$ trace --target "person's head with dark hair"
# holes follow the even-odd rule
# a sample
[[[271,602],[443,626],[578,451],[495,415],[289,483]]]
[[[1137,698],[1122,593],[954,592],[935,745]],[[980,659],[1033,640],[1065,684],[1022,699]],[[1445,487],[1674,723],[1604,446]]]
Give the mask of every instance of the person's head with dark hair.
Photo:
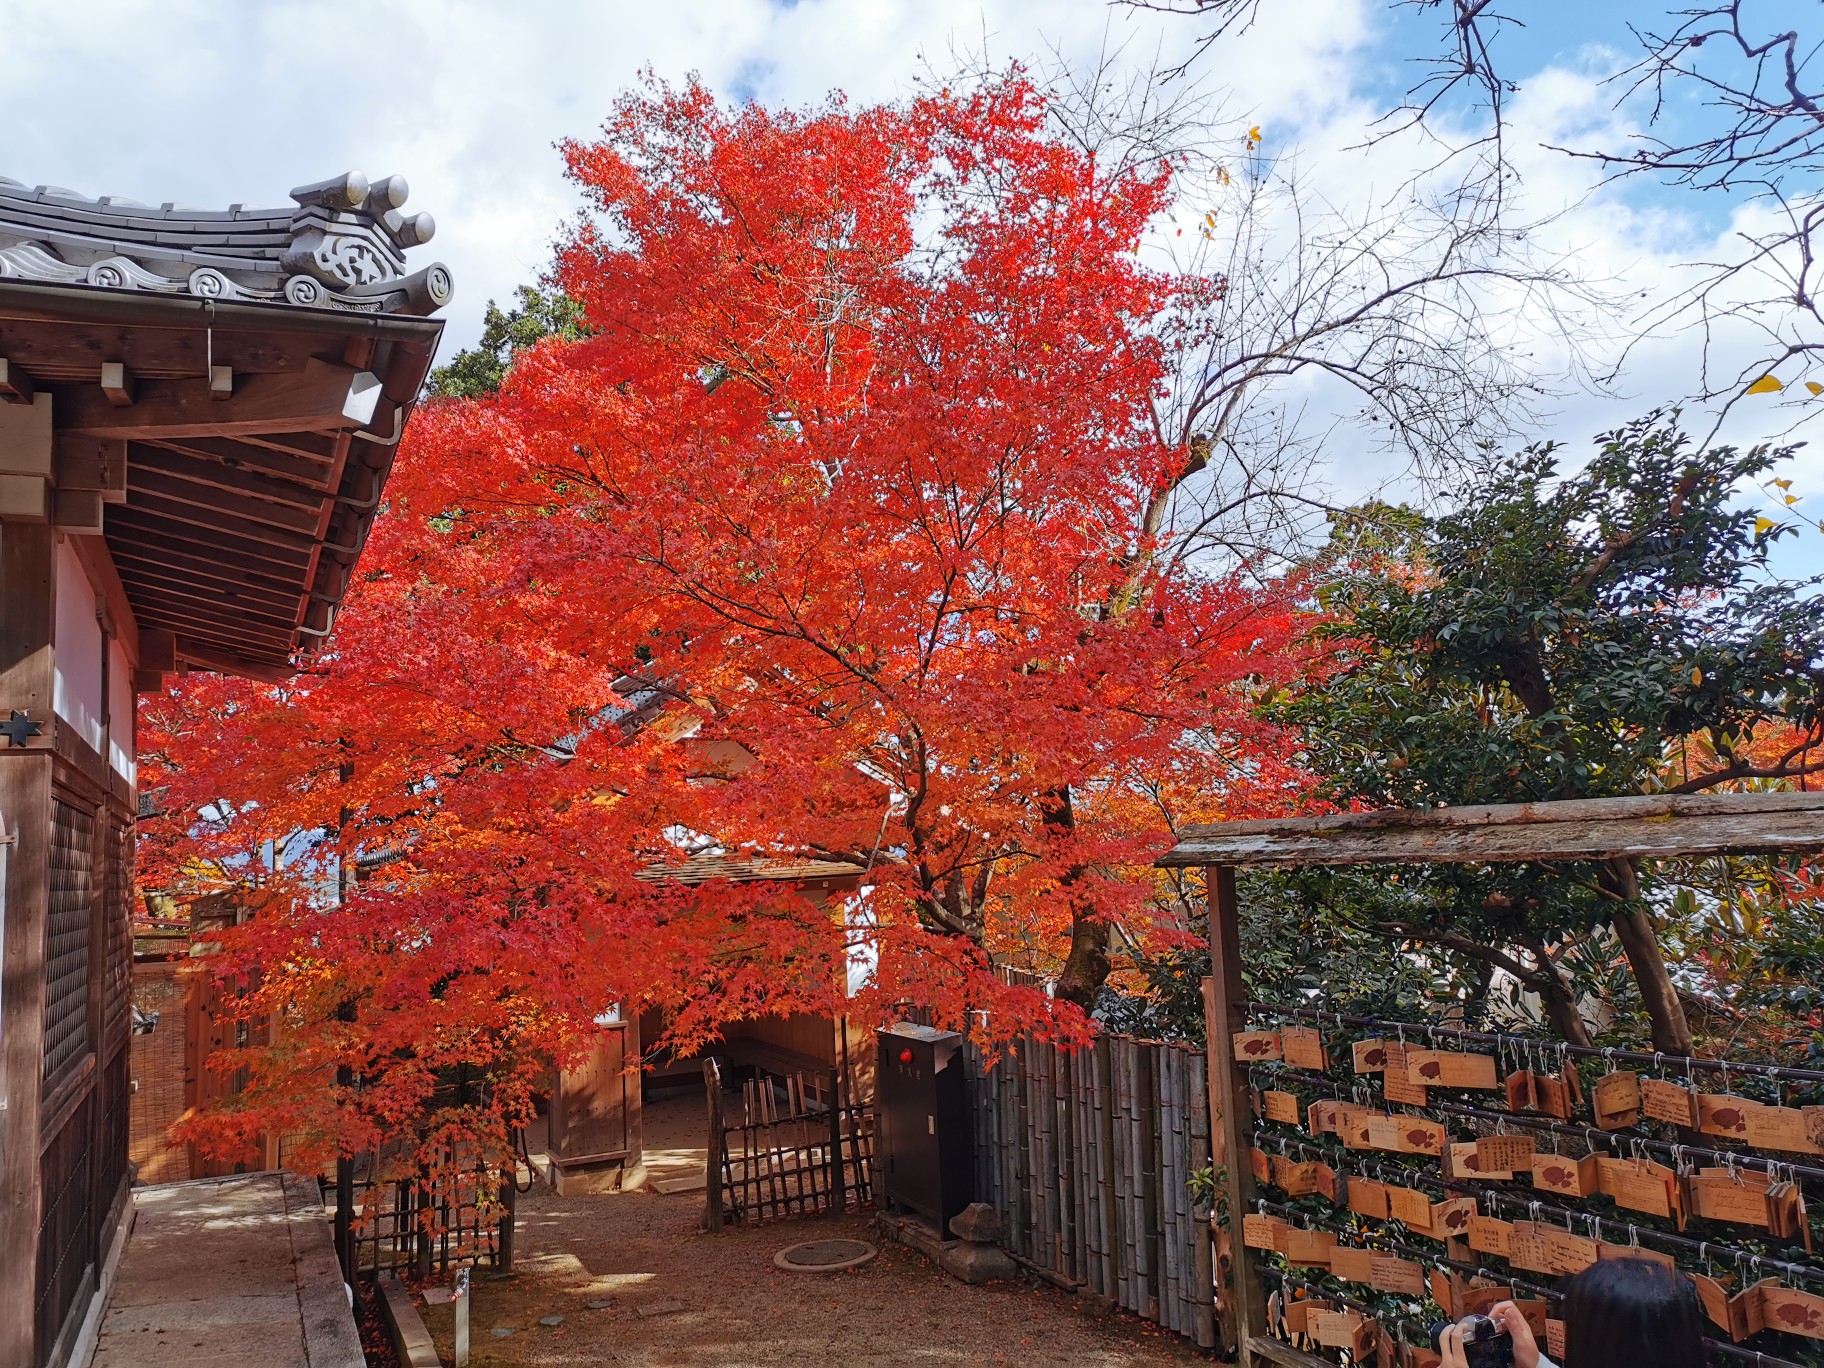
[[[1565,1368],[1615,1368],[1632,1362],[1656,1368],[1704,1368],[1703,1316],[1689,1279],[1648,1260],[1624,1258],[1600,1261],[1567,1280],[1562,1311],[1565,1323]]]

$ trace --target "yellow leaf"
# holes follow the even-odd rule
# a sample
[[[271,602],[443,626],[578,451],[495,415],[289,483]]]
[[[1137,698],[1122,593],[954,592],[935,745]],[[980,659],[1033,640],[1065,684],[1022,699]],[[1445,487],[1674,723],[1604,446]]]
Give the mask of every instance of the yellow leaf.
[[[1226,184],[1230,184],[1230,176],[1226,166],[1219,166],[1217,176],[1219,183]]]
[[[1206,221],[1212,229],[1216,226],[1216,217],[1214,211],[1206,212]]]
[[[1745,392],[1750,395],[1757,394],[1779,392],[1785,387],[1778,380],[1770,375],[1766,375],[1748,386]]]
[[[1816,381],[1806,381],[1806,387],[1810,393],[1814,396],[1824,395],[1824,385]]]
[[[1248,138],[1251,143],[1257,144],[1262,141],[1262,134],[1259,126],[1252,126],[1248,133]]]
[[[1790,490],[1792,482],[1789,478],[1774,478],[1771,482],[1773,485],[1783,490]]]
[[[1690,673],[1690,679],[1693,686],[1699,686],[1703,683],[1704,677],[1703,671],[1698,667],[1693,667]]]
[[[1784,496],[1784,504],[1789,507],[1796,504],[1800,499],[1801,496],[1799,496],[1789,494]]]
[[[1774,529],[1777,525],[1774,521],[1763,516],[1757,516],[1755,523],[1755,531],[1757,536],[1764,535]]]

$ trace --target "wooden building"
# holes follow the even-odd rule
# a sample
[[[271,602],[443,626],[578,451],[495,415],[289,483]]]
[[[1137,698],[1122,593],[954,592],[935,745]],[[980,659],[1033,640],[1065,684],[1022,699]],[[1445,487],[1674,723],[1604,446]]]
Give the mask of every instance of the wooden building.
[[[402,215],[406,183],[349,175],[296,189],[281,209],[158,207],[0,181],[0,430],[0,1098],[0,1364],[40,1367],[67,1363],[93,1325],[126,1215],[132,874],[135,814],[135,697],[190,669],[281,681],[329,632],[377,509],[399,436],[426,374],[443,324],[426,316],[451,296],[450,274],[439,264],[408,273],[405,251],[432,236],[430,217]]]

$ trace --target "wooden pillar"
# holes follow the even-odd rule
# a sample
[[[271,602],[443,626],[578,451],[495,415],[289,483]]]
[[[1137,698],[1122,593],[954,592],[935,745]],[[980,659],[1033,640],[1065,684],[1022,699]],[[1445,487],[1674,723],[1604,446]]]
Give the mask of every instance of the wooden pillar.
[[[707,1134],[705,1176],[705,1229],[712,1234],[720,1234],[724,1227],[723,1190],[723,1121],[720,1072],[714,1058],[705,1058],[703,1065],[707,1104]]]
[[[1238,1362],[1245,1368],[1258,1362],[1249,1340],[1267,1333],[1264,1285],[1240,1238],[1243,1217],[1255,1199],[1255,1186],[1250,1161],[1249,1117],[1251,1113],[1247,1081],[1235,1058],[1233,1036],[1246,1027],[1246,998],[1242,977],[1239,938],[1239,916],[1234,867],[1225,865],[1206,867],[1214,1004],[1210,1014],[1208,1050],[1211,1072],[1211,1107],[1220,1109],[1218,1136],[1226,1153],[1225,1182],[1232,1253],[1228,1291],[1233,1310]]]
[[[42,724],[42,734],[20,738],[22,745],[0,737],[0,821],[11,844],[4,848],[5,885],[0,891],[0,932],[4,970],[0,982],[0,1251],[0,1364],[35,1363],[35,1297],[38,1238],[43,1198],[40,1182],[41,1099],[54,742],[52,679],[54,533],[49,524],[0,520],[0,724],[17,711]]]

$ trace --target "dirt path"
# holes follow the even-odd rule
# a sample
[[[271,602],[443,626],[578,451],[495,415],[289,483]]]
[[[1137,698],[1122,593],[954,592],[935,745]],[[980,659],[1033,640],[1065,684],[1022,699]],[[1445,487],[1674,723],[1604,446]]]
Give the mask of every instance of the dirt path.
[[[519,1271],[509,1279],[480,1278],[474,1291],[474,1368],[581,1368],[585,1365],[889,1365],[1069,1364],[1081,1367],[1205,1361],[1170,1335],[1118,1313],[1101,1318],[1050,1285],[963,1286],[909,1251],[888,1245],[871,1265],[849,1273],[818,1275],[775,1270],[772,1254],[798,1240],[838,1235],[878,1242],[871,1220],[812,1221],[733,1230],[715,1239],[697,1232],[700,1195],[642,1193],[560,1199],[542,1188],[519,1202]],[[447,1363],[453,1361],[450,1309],[433,1305],[426,1314]],[[540,1326],[540,1317],[562,1315],[560,1326]],[[494,1337],[494,1327],[512,1327],[511,1336]]]

